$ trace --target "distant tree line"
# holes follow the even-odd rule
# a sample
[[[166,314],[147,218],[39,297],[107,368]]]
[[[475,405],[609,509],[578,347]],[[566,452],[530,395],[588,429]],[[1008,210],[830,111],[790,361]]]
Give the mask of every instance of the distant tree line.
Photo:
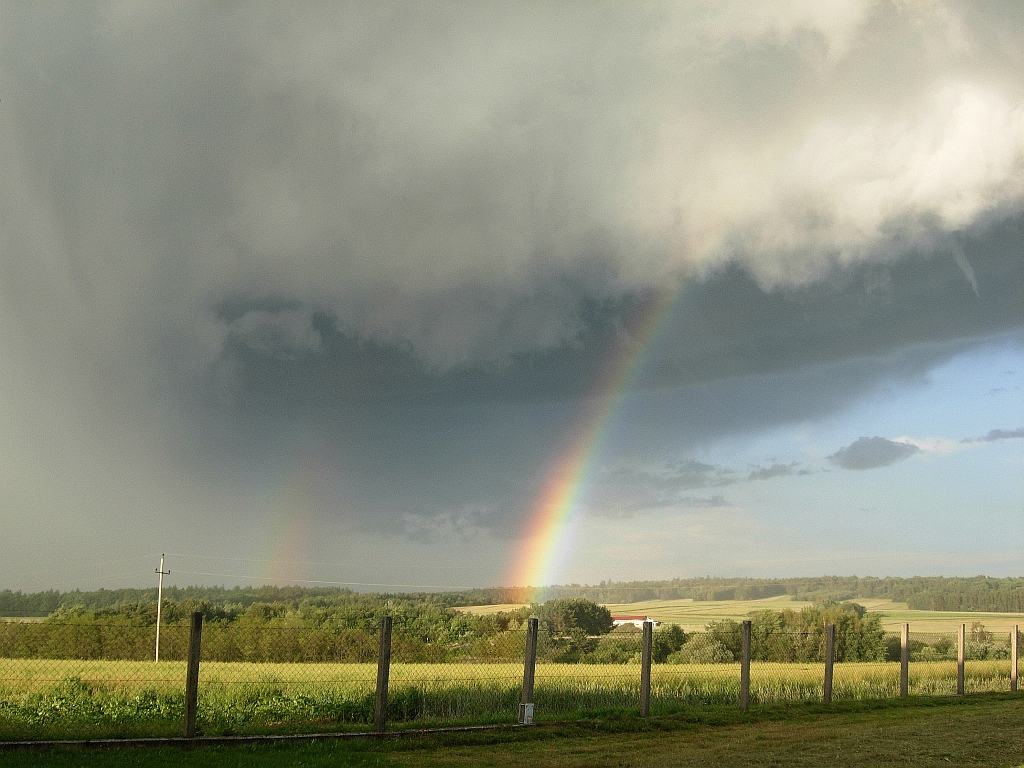
[[[188,642],[188,616],[194,609],[204,613],[203,658],[209,661],[292,662],[372,662],[376,657],[381,616],[393,616],[393,657],[396,662],[521,662],[528,618],[539,618],[538,657],[541,662],[610,664],[635,663],[641,658],[641,631],[632,625],[614,628],[609,610],[584,598],[562,598],[487,615],[467,614],[435,603],[350,593],[344,601],[317,596],[297,601],[220,606],[194,601],[165,601],[161,634],[161,658],[183,660]],[[82,606],[62,607],[43,620],[0,622],[0,657],[25,658],[146,660],[152,658],[155,632],[155,605],[138,603],[91,611]],[[819,662],[824,658],[826,625],[836,625],[835,653],[837,661],[876,661],[898,659],[900,646],[883,632],[879,619],[856,603],[823,602],[799,610],[763,610],[751,613],[751,654],[754,661]],[[735,620],[709,622],[704,631],[687,633],[674,624],[654,629],[652,656],[654,663],[714,664],[736,662],[741,656],[741,624]],[[1003,658],[1009,650],[1008,638],[994,638],[976,621],[968,645],[968,658]],[[951,638],[938,638],[929,645],[915,641],[911,651],[915,660],[944,659],[956,650]]]
[[[965,585],[963,589],[955,589],[948,591],[926,591],[909,596],[906,601],[909,608],[919,610],[950,611],[975,611],[1020,613],[1024,612],[1024,586],[1013,588],[989,588],[982,586]]]
[[[623,603],[653,600],[690,599],[701,601],[748,600],[784,595],[811,602],[831,601],[840,602],[858,599],[881,598],[910,603],[911,608],[928,609],[943,596],[949,606],[936,609],[1015,612],[1024,611],[1024,578],[958,577],[889,577],[823,576],[782,579],[758,579],[709,577],[660,581],[615,582],[607,581],[594,585],[565,585],[548,588],[544,592],[545,597],[584,597],[600,603]],[[514,602],[504,598],[484,602]],[[508,596],[496,589],[495,598]]]
[[[868,598],[884,598],[907,603],[912,609],[968,611],[1024,612],[1024,578],[956,577],[855,577],[826,576],[783,579],[757,579],[709,577],[655,581],[616,582],[604,581],[596,585],[562,585],[544,589],[540,601],[582,598],[596,603],[625,603],[652,600],[692,599],[701,601],[748,600],[784,595],[812,602],[839,602]],[[536,599],[536,590],[520,588],[477,589],[456,591],[383,594],[357,593],[347,589],[323,587],[191,587],[165,587],[164,598],[178,605],[199,604],[235,615],[255,604],[280,604],[295,606],[305,601],[320,601],[322,605],[339,606],[354,605],[366,600],[421,604],[442,609],[474,605],[527,604]],[[140,589],[24,593],[10,590],[0,590],[0,616],[46,617],[58,609],[80,606],[91,612],[156,603],[156,587]]]

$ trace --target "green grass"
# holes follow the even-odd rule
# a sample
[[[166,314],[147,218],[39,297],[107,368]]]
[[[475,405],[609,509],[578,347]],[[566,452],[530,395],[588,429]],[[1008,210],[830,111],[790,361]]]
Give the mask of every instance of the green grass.
[[[179,662],[0,660],[0,739],[82,738],[175,735],[180,731],[184,707],[184,665]],[[207,735],[353,730],[366,730],[372,722],[376,668],[374,664],[285,664],[207,663],[201,666],[198,729]],[[462,723],[512,723],[516,717],[521,688],[521,666],[504,664],[392,664],[389,714],[397,728]],[[639,665],[538,664],[536,675],[535,702],[538,721],[544,722],[636,710],[639,698]],[[736,704],[739,688],[739,664],[702,665],[655,665],[652,671],[652,712],[665,714]],[[822,664],[752,663],[751,700],[755,705],[822,700]],[[835,665],[833,697],[837,701],[893,698],[898,694],[898,665],[890,663],[844,663]],[[955,691],[956,664],[952,662],[920,662],[911,665],[911,692],[916,695],[952,695]],[[969,693],[1009,690],[1009,663],[1005,661],[967,662],[966,682]]]
[[[1017,694],[990,694],[962,699],[912,699],[906,702],[841,702],[830,707],[808,704],[762,707],[745,714],[732,707],[641,720],[633,715],[465,735],[449,734],[363,742],[323,742],[234,747],[211,747],[89,751],[61,749],[49,752],[1,754],[4,768],[45,768],[91,766],[114,768],[159,765],[169,768],[199,765],[216,767],[323,766],[501,766],[520,765],[581,767],[642,766],[854,766],[938,766],[961,765],[1014,767],[1024,764],[1024,696]]]

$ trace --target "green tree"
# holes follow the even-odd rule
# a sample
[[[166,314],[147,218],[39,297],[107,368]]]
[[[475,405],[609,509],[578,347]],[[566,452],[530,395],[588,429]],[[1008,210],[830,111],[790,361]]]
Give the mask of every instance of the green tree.
[[[574,629],[579,629],[588,635],[607,634],[612,628],[611,612],[605,607],[584,598],[551,599],[538,608],[538,613],[540,618],[549,624],[554,634],[566,636]]]
[[[671,654],[681,649],[686,639],[686,635],[680,626],[673,624],[661,626],[654,630],[652,638],[652,662],[657,663],[664,663]]]
[[[734,661],[733,653],[711,633],[696,633],[691,635],[681,649],[669,655],[666,662],[676,664],[709,664],[729,662]]]

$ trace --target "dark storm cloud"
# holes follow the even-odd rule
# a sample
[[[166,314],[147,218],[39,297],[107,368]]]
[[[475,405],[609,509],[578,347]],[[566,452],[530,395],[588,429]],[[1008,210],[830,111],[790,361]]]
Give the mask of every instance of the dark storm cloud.
[[[942,254],[969,288],[986,289],[971,246],[949,236],[1019,207],[1020,82],[1005,73],[1019,70],[1019,19],[996,6],[952,8],[946,15],[883,3],[824,8],[786,4],[732,10],[715,4],[639,9],[597,4],[570,11],[557,5],[481,6],[472,3],[441,8],[372,4],[280,6],[66,6],[60,11],[14,6],[7,13],[3,63],[9,192],[36,213],[15,230],[14,248],[46,244],[57,294],[107,329],[181,351],[172,364],[209,367],[241,333],[216,311],[226,303],[275,299],[302,307],[288,322],[293,339],[311,339],[313,317],[329,318],[340,333],[361,343],[401,349],[429,372],[556,352],[586,340],[590,307],[666,288],[734,262],[762,289],[813,285],[837,265],[876,264],[871,286],[884,294],[887,264],[918,252]],[[247,337],[278,334],[282,319],[270,311],[247,318]],[[26,302],[35,301],[31,274],[11,274]]]
[[[683,289],[648,357],[643,386],[669,387],[777,373],[850,360],[878,359],[883,367],[898,364],[886,357],[905,349],[928,344],[933,364],[962,343],[981,342],[1020,327],[1024,316],[1018,296],[1024,295],[1024,264],[1019,250],[1024,242],[1020,218],[975,234],[968,246],[983,295],[976,297],[948,253],[926,254],[888,265],[865,265],[833,273],[812,285],[763,291],[745,271],[729,267]],[[267,404],[293,401],[328,404],[348,400],[405,400],[430,403],[574,397],[588,390],[600,367],[622,341],[620,334],[644,298],[627,294],[617,299],[585,301],[580,314],[582,328],[573,341],[549,350],[517,354],[501,365],[464,365],[442,372],[424,370],[408,346],[361,341],[338,331],[334,317],[320,314],[303,315],[299,310],[236,309],[240,317],[228,316],[229,339],[212,370],[227,370],[239,407],[261,409]],[[232,343],[243,338],[239,325],[254,335],[260,321],[267,325],[261,337],[295,345],[303,339],[309,354],[285,357],[279,349]]]
[[[656,294],[680,292],[642,364],[621,429],[623,463],[652,461],[719,438],[833,413],[881,386],[919,381],[935,364],[992,339],[1020,339],[1024,285],[1020,163],[1024,149],[1024,23],[1010,4],[920,6],[883,3],[839,4],[544,5],[266,4],[8,5],[0,25],[0,230],[0,398],[5,409],[3,502],[50,522],[73,508],[119,536],[125,520],[248,518],[250,488],[317,454],[330,477],[317,514],[422,538],[465,537],[484,527],[511,533],[605,362],[629,343],[633,318]],[[647,478],[608,476],[609,504],[678,503],[749,474],[689,462]]]
[[[880,436],[861,437],[850,445],[841,449],[828,457],[829,461],[843,469],[860,470],[865,470],[887,466],[906,459],[920,451],[918,447],[910,444],[892,441]]]

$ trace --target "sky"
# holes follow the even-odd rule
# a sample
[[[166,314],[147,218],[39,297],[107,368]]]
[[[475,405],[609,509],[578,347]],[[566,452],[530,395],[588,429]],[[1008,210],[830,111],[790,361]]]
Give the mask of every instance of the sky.
[[[369,590],[570,583],[700,576],[891,575],[1022,575],[1024,564],[1024,9],[1015,3],[793,2],[771,3],[126,3],[0,4],[0,590],[152,586],[162,552],[173,584],[325,584]]]

